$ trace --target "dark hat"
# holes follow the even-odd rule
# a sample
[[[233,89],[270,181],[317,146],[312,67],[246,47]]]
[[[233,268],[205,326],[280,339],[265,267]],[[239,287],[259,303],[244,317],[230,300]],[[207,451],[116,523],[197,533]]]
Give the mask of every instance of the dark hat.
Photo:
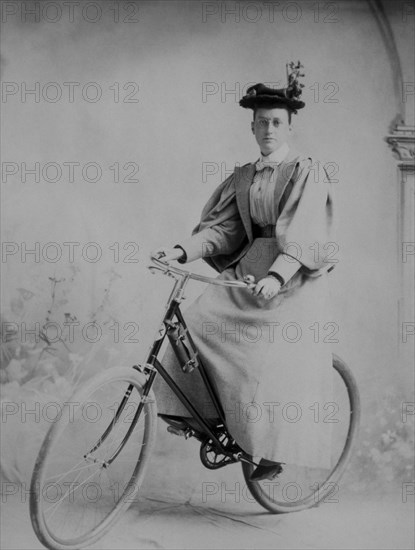
[[[305,106],[304,102],[298,99],[301,96],[303,85],[298,82],[298,78],[305,75],[299,73],[302,66],[299,61],[297,65],[293,63],[287,64],[287,78],[288,82],[287,87],[279,89],[271,88],[262,83],[256,84],[248,88],[247,93],[239,102],[240,107],[254,109],[262,106],[271,107],[278,107],[282,106],[287,108],[294,113]],[[289,73],[289,68],[292,71]]]

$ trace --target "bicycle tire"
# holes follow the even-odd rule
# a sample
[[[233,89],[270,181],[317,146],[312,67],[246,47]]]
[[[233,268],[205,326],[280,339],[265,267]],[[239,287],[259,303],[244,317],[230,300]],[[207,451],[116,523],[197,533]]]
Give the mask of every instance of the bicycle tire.
[[[110,369],[88,380],[82,388],[75,391],[63,407],[61,417],[51,425],[39,452],[32,475],[30,499],[30,515],[34,530],[41,543],[51,549],[69,550],[82,548],[95,542],[109,530],[135,498],[142,482],[155,441],[157,414],[155,398],[151,391],[145,402],[131,433],[128,431],[134,422],[126,409],[139,405],[146,380],[145,376],[131,368],[122,367]],[[121,390],[131,388],[127,403],[119,417],[118,421],[114,423],[114,418],[119,405],[105,406],[100,403],[101,410],[100,423],[103,414],[102,426],[92,426],[96,423],[85,412],[92,403],[97,405],[99,401],[88,401],[95,394],[101,397],[103,402],[106,395],[111,399],[112,390],[119,385]],[[78,434],[82,443],[80,452],[71,438],[68,448],[68,438],[82,427],[89,437],[91,431],[99,435],[86,442],[86,433]],[[90,472],[94,473],[94,467],[98,478],[98,483],[93,487],[100,496],[101,503],[84,495],[91,489]],[[47,496],[50,485],[55,485],[54,489],[59,490],[64,486],[65,492],[57,504]],[[56,475],[54,471],[64,468],[63,464],[73,454],[80,457],[74,467]],[[105,461],[114,455],[114,441],[120,450],[113,461],[105,467]],[[96,516],[97,525],[83,527],[90,517],[92,522]],[[74,403],[81,406],[74,415]],[[135,439],[142,429],[142,435],[137,443]],[[87,476],[85,482],[79,483],[82,475]],[[122,485],[121,476],[125,474],[126,483]],[[135,447],[141,445],[135,455]],[[76,535],[72,527],[80,531]],[[75,481],[71,481],[70,476],[75,476]],[[102,427],[108,427],[103,433]],[[100,441],[104,432],[105,438]],[[103,489],[104,481],[108,482]]]
[[[270,490],[265,490],[259,481],[253,481],[249,478],[254,470],[254,465],[246,462],[242,462],[243,473],[247,486],[255,500],[267,510],[274,514],[293,512],[299,511],[316,506],[330,496],[336,488],[338,483],[342,476],[351,457],[356,440],[359,427],[360,417],[360,400],[358,388],[354,377],[351,371],[344,361],[333,353],[333,367],[340,376],[346,388],[350,406],[350,420],[345,441],[344,446],[338,459],[324,483],[322,487],[318,486],[316,490],[303,499],[293,502],[286,499],[278,500],[271,497]],[[268,481],[268,486],[272,483]]]

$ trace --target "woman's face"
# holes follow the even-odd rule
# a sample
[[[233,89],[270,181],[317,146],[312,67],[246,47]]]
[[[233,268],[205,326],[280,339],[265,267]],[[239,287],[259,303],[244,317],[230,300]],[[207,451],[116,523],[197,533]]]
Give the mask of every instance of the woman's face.
[[[289,140],[289,136],[291,131],[291,126],[289,119],[288,111],[283,108],[258,108],[255,115],[255,119],[251,124],[251,129],[255,136],[257,142],[263,155],[268,155],[277,150],[282,145]]]

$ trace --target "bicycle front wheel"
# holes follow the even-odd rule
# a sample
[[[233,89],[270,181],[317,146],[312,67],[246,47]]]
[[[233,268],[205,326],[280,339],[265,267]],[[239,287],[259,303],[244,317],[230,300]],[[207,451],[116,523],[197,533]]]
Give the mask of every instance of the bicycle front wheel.
[[[57,419],[52,425],[41,447],[32,476],[30,500],[30,512],[33,527],[40,541],[49,549],[79,549],[96,541],[108,530],[133,501],[141,485],[155,440],[157,414],[154,394],[142,397],[146,378],[132,368],[112,368],[91,379],[64,404]]]
[[[329,404],[326,420],[332,422],[331,448],[326,451],[331,453],[329,468],[310,468],[293,464],[282,464],[283,470],[275,480],[251,481],[250,476],[254,470],[254,466],[249,463],[242,462],[243,473],[248,487],[257,502],[272,513],[281,513],[298,511],[315,506],[320,502],[338,502],[339,488],[338,483],[345,470],[351,455],[358,431],[360,416],[360,402],[358,390],[353,374],[345,363],[337,356],[333,354],[334,382],[334,391],[333,402]]]

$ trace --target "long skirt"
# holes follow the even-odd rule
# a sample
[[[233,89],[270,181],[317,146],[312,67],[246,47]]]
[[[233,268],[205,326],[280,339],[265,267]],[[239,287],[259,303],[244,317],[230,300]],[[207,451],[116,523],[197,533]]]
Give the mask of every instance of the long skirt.
[[[204,366],[207,370],[224,411],[227,427],[231,435],[243,450],[257,458],[309,467],[330,467],[331,426],[321,413],[333,399],[332,354],[326,333],[327,326],[335,326],[328,313],[327,300],[327,274],[312,278],[300,271],[282,289],[277,296],[268,301],[261,297],[255,297],[246,289],[209,285],[205,291],[183,314]],[[240,279],[249,274],[254,275],[257,281],[266,275],[277,254],[276,239],[258,238],[238,264],[223,271],[218,278],[226,280]],[[191,373],[183,373],[170,344],[161,363],[206,418],[218,417],[197,368]],[[190,417],[189,413],[159,375],[154,385],[159,413]]]

